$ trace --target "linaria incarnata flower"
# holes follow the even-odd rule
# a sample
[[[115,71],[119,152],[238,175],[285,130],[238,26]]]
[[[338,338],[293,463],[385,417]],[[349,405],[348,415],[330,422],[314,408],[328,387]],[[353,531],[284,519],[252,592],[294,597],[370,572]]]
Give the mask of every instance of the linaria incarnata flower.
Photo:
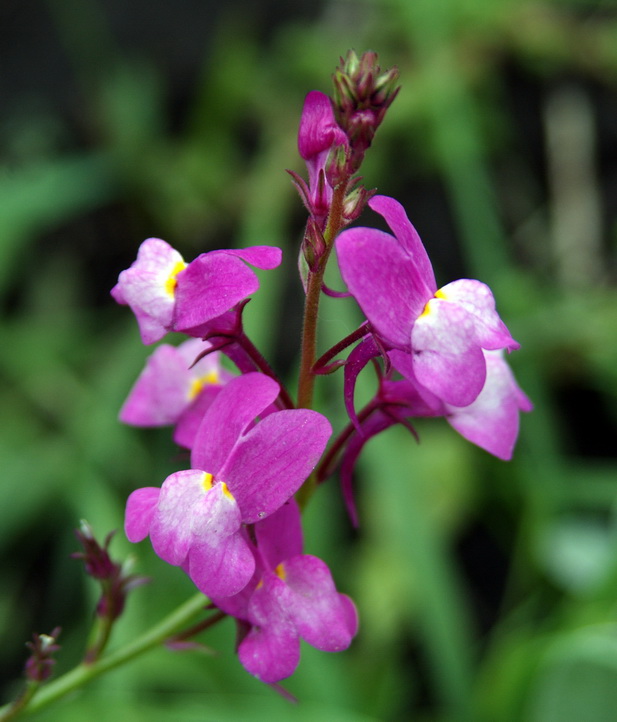
[[[431,264],[419,236],[398,201],[384,196],[375,196],[368,205],[385,218],[395,236],[376,229],[360,227],[343,231],[337,239],[336,246],[342,277],[384,346],[411,354],[414,374],[418,382],[445,402],[458,406],[468,406],[480,393],[486,380],[486,362],[483,350],[514,349],[519,347],[498,315],[492,293],[483,282],[467,279],[457,280],[438,290]]]
[[[118,282],[111,292],[117,303],[131,306],[139,325],[142,340],[146,345],[158,341],[169,331],[179,331],[198,337],[206,335],[208,322],[222,315],[259,288],[257,276],[245,263],[264,269],[274,269],[280,264],[282,255],[279,247],[259,246],[236,250],[219,250],[203,253],[188,265],[177,251],[162,239],[150,238],[141,244],[136,261],[119,276]]]

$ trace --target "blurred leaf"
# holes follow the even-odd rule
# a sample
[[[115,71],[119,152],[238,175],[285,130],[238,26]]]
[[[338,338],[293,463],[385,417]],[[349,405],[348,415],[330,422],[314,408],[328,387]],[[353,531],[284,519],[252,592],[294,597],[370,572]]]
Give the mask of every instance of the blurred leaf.
[[[99,206],[110,199],[115,193],[110,165],[107,156],[99,153],[88,156],[67,157],[2,173],[0,177],[0,275],[0,290],[13,278],[17,262],[26,263],[24,244],[38,233],[61,224],[69,218]]]
[[[617,706],[617,629],[613,626],[584,629],[561,639],[552,648],[530,699],[528,720],[535,722],[613,722]]]
[[[568,591],[579,594],[585,594],[598,585],[606,575],[614,563],[614,550],[615,546],[614,531],[598,520],[568,517],[556,520],[552,525],[545,526],[538,541],[538,553],[541,562],[554,581]]]

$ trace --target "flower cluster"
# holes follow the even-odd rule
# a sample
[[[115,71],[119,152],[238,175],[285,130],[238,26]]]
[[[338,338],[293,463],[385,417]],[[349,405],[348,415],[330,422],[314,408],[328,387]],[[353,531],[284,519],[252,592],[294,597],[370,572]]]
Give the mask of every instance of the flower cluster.
[[[300,638],[325,652],[347,649],[358,628],[357,613],[351,598],[338,592],[325,562],[304,552],[300,508],[295,498],[305,504],[315,487],[340,469],[343,491],[353,522],[357,522],[351,482],[356,462],[367,440],[399,422],[413,431],[413,418],[442,416],[464,437],[502,460],[511,458],[518,433],[519,411],[529,411],[532,405],[515,381],[503,354],[519,347],[497,313],[492,291],[481,281],[461,279],[439,287],[421,239],[398,201],[363,188],[355,173],[398,89],[396,69],[381,73],[375,53],[349,54],[335,75],[335,100],[316,90],[307,95],[300,123],[297,147],[307,166],[308,181],[290,172],[309,215],[300,254],[302,279],[306,298],[297,402],[249,338],[242,322],[243,307],[260,284],[248,265],[271,270],[281,263],[281,250],[266,246],[203,253],[187,265],[178,252],[161,239],[145,240],[132,267],[121,273],[112,297],[134,310],[144,344],[156,342],[172,330],[192,337],[178,346],[160,345],[153,353],[119,414],[124,423],[142,426],[172,425],[175,442],[190,451],[189,467],[170,474],[161,485],[133,490],[126,505],[125,532],[132,543],[149,538],[156,555],[168,563],[181,568],[217,608],[236,619],[241,634],[237,653],[246,670],[265,682],[275,683],[291,674],[299,662]],[[357,330],[316,359],[315,346],[319,298],[322,293],[355,299],[366,318]],[[350,420],[325,449],[333,432],[329,420],[312,408],[314,380],[343,366],[344,401]],[[371,360],[378,371],[378,390],[363,410],[355,410],[354,391],[357,378]],[[392,233],[366,227],[346,228],[368,206],[385,219]],[[338,294],[323,283],[326,264],[335,254],[348,292]],[[223,355],[235,364],[233,373],[220,362]]]
[[[129,541],[138,542],[149,537],[156,554],[167,563],[181,567],[200,591],[244,625],[260,617],[247,612],[265,596],[258,580],[272,572],[265,564],[273,544],[281,555],[272,568],[280,570],[283,559],[290,564],[287,596],[296,594],[298,610],[292,623],[286,614],[270,612],[267,636],[278,639],[287,664],[273,663],[266,653],[239,654],[248,671],[266,682],[276,682],[292,673],[299,662],[299,636],[322,649],[333,651],[348,647],[358,626],[352,601],[337,593],[326,565],[316,558],[300,556],[301,536],[297,508],[295,526],[281,533],[290,541],[287,547],[271,539],[289,521],[273,526],[269,518],[288,519],[294,494],[314,469],[333,431],[325,416],[311,409],[293,408],[281,386],[243,332],[241,317],[245,298],[258,287],[256,276],[242,261],[267,269],[279,264],[282,253],[277,248],[257,247],[239,252],[211,252],[186,265],[177,251],[160,239],[149,239],[142,244],[136,262],[121,275],[111,294],[134,311],[144,342],[153,343],[169,330],[182,330],[193,337],[176,346],[162,344],[152,353],[120,412],[120,420],[136,426],[174,426],[174,441],[191,451],[189,468],[171,474],[159,487],[138,488],[127,498],[125,529]],[[221,365],[220,347],[238,365],[239,376]],[[315,617],[327,621],[328,630],[307,631]],[[260,644],[259,639],[251,643],[249,634],[240,650]],[[275,608],[279,594],[273,591],[267,606]],[[303,584],[314,591],[313,598],[304,599]],[[239,596],[246,601],[246,609],[238,607]]]

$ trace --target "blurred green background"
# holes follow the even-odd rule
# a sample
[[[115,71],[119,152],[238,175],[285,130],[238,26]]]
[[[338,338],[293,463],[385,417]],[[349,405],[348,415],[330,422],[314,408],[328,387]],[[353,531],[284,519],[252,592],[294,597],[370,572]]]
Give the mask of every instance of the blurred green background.
[[[617,462],[616,458],[617,314],[615,250],[617,235],[617,4],[608,0],[334,0],[318,2],[242,1],[3,0],[0,6],[0,383],[2,483],[0,489],[0,691],[5,702],[18,691],[27,638],[63,627],[57,674],[79,661],[96,599],[96,588],[69,554],[78,548],[72,531],[85,517],[100,537],[122,526],[124,500],[133,488],[158,484],[180,464],[168,432],[126,428],[117,423],[117,412],[147,355],[129,310],[114,305],[108,291],[146,236],[162,236],[190,259],[202,251],[241,245],[276,244],[286,250],[283,268],[268,273],[246,312],[248,333],[285,376],[293,374],[301,297],[295,263],[305,215],[284,168],[302,171],[294,140],[304,96],[311,88],[330,92],[330,75],[348,48],[377,50],[383,67],[399,66],[402,88],[362,167],[366,185],[402,201],[428,247],[441,285],[458,277],[480,278],[492,286],[502,316],[522,346],[510,363],[537,408],[524,418],[514,461],[503,464],[460,439],[442,419],[419,424],[420,445],[403,430],[392,430],[368,444],[355,480],[362,523],[357,533],[348,523],[335,479],[318,491],[307,512],[306,551],[327,559],[341,588],[360,606],[361,632],[350,651],[332,656],[305,646],[299,671],[285,686],[302,701],[294,707],[244,672],[233,655],[234,629],[229,620],[202,638],[217,656],[157,650],[32,718],[39,720],[200,720],[418,720],[426,722],[611,722],[617,708]],[[153,581],[132,594],[111,646],[132,638],[193,593],[182,572],[159,562],[147,544],[130,546],[120,531],[111,546],[114,557],[136,556],[136,570]],[[325,302],[321,346],[324,350],[353,328],[359,317],[351,302]],[[321,384],[324,407],[341,426],[336,377]]]

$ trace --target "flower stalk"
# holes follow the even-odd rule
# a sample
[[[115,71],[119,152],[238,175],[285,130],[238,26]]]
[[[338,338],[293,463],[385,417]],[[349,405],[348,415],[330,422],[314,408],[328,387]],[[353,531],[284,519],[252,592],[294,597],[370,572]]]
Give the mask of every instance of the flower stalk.
[[[348,184],[348,178],[334,189],[330,211],[324,234],[325,248],[315,271],[309,270],[303,320],[302,345],[297,404],[298,408],[312,408],[315,374],[313,369],[316,359],[318,315],[323,282],[328,259],[336,237],[344,225],[344,205]]]
[[[161,645],[171,638],[181,633],[182,629],[194,619],[208,604],[207,599],[200,593],[190,598],[149,630],[119,649],[103,656],[91,663],[83,662],[57,679],[43,686],[32,685],[24,697],[25,701],[18,700],[19,708],[13,703],[0,708],[0,722],[5,722],[25,712],[31,713],[39,710],[79,688],[108,671],[126,663]]]

